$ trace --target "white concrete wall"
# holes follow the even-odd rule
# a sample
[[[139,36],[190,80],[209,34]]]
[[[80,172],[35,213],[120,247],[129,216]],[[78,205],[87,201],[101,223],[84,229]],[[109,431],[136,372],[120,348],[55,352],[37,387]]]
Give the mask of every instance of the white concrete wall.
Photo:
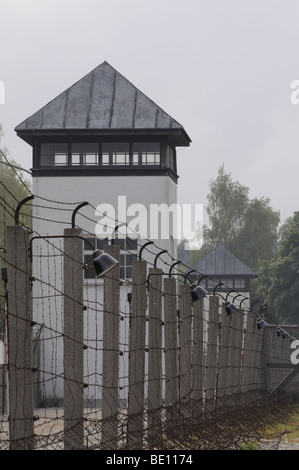
[[[92,205],[81,208],[76,217],[76,223],[85,233],[95,234],[96,223],[101,218],[95,216],[95,207],[103,203],[112,204],[117,210],[118,196],[127,196],[127,206],[137,203],[149,208],[149,204],[159,204],[164,203],[169,206],[176,202],[177,184],[168,176],[123,176],[107,177],[34,177],[33,182],[33,193],[37,196],[33,202],[33,223],[34,235],[62,235],[65,228],[71,227],[72,212],[79,202],[87,201]],[[38,392],[50,403],[59,402],[63,397],[63,353],[63,344],[61,334],[63,330],[63,239],[49,239],[50,244],[42,240],[33,240],[33,274],[36,278],[33,289],[34,318],[44,325],[41,335],[41,354],[39,359],[40,377],[44,383]],[[82,313],[85,318],[85,329],[84,336],[88,349],[84,351],[86,381],[90,386],[85,389],[86,399],[95,400],[101,399],[101,377],[102,365],[101,361],[102,333],[103,280],[85,280],[84,285],[84,298],[88,309]],[[120,324],[120,348],[125,351],[129,336],[129,304],[127,298],[130,286],[125,284],[121,287]],[[166,248],[172,257],[176,258],[176,241],[169,239],[163,240],[154,240],[156,246],[150,245],[143,253],[143,258],[152,263],[156,255]],[[120,393],[120,398],[126,398],[127,391],[125,378],[128,374],[128,356],[126,352],[120,359],[120,385],[123,389]],[[169,267],[164,261],[172,265],[172,258],[164,253],[156,265],[168,273]],[[111,225],[115,228],[118,222],[111,221]],[[141,246],[147,240],[139,240]]]

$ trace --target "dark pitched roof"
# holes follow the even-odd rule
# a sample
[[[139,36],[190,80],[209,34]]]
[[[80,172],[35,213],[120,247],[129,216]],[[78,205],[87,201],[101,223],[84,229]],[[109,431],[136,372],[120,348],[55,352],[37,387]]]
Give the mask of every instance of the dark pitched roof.
[[[183,126],[170,116],[105,61],[77,82],[16,127],[15,131],[22,137],[30,132],[55,130],[59,131],[76,130],[102,130],[111,131],[124,130],[139,131],[144,129],[153,131],[166,130],[171,134],[177,135],[177,145],[189,145],[191,140],[184,130]]]
[[[192,268],[205,275],[209,275],[211,276],[215,275],[236,276],[247,276],[253,278],[257,277],[257,274],[231,253],[223,247],[224,246],[219,245],[195,264]]]

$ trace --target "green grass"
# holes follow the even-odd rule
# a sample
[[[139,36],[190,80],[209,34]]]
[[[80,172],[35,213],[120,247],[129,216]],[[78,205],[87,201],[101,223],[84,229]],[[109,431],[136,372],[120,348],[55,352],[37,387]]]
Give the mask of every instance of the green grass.
[[[281,437],[281,442],[286,442],[299,441],[299,407],[294,410],[294,412],[289,416],[287,416],[285,421],[282,421],[275,424],[267,431],[263,437],[268,440],[279,439],[277,438]]]
[[[258,443],[257,441],[249,441],[245,443],[240,445],[239,449],[242,450],[259,450]]]

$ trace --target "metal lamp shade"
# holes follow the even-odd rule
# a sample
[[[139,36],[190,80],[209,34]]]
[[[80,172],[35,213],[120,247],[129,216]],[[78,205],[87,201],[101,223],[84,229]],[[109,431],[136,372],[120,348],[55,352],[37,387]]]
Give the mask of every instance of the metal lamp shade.
[[[281,328],[280,327],[277,331],[277,335],[280,336],[282,336],[283,340],[284,339],[288,337],[290,337],[290,334]]]
[[[93,262],[96,275],[98,278],[102,277],[111,270],[119,264],[119,262],[114,258],[110,255],[106,253],[102,253],[100,250],[96,250],[93,254],[94,258]]]
[[[226,310],[227,315],[229,315],[235,311],[240,309],[237,307],[232,303],[228,303],[225,308]]]
[[[198,300],[204,297],[208,294],[206,290],[200,286],[198,286],[191,290],[191,295],[193,302]]]
[[[267,326],[267,323],[262,319],[258,319],[257,324],[257,328],[260,329],[261,329]]]

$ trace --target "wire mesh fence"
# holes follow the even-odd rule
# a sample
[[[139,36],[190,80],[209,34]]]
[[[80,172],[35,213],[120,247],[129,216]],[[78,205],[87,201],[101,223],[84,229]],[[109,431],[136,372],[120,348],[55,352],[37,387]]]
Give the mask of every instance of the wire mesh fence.
[[[286,366],[290,365],[290,339],[280,340],[274,327],[258,329],[256,314],[249,309],[239,309],[229,315],[221,298],[214,293],[192,302],[189,283],[149,265],[144,259],[134,260],[132,279],[121,279],[119,265],[101,280],[83,281],[83,243],[80,229],[64,230],[64,240],[30,242],[28,233],[22,226],[12,226],[8,231],[6,259],[8,273],[6,306],[7,362],[3,369],[0,433],[0,449],[109,449],[234,449],[245,440],[256,438],[261,432],[294,408],[293,396],[270,393],[286,375]],[[120,257],[119,245],[109,245],[104,249],[116,258]]]

